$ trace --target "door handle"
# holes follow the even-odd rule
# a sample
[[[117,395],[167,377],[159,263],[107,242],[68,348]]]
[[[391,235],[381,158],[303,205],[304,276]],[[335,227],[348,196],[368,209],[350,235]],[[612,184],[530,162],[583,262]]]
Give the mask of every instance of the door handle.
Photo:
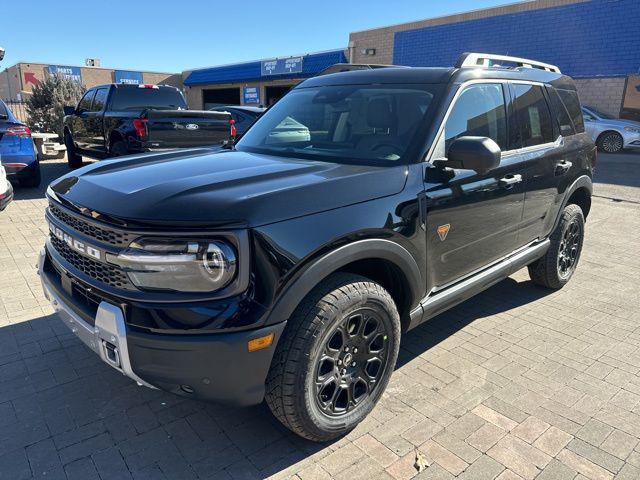
[[[571,162],[564,160],[556,164],[554,173],[557,176],[563,175],[569,171],[572,166],[572,162]]]
[[[522,175],[520,174],[509,174],[499,180],[499,185],[502,187],[509,187],[521,182],[522,180]]]

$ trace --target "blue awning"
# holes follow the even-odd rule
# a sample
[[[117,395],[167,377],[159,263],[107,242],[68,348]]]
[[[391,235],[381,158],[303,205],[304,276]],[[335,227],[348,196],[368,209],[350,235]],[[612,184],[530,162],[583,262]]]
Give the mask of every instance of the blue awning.
[[[274,80],[294,78],[306,78],[311,77],[328,67],[337,63],[346,63],[346,58],[343,50],[330,51],[303,55],[302,71],[297,73],[273,75],[262,75],[262,60],[255,61],[196,70],[190,73],[184,81],[184,84],[188,86],[208,84],[218,84],[244,82],[264,80]]]

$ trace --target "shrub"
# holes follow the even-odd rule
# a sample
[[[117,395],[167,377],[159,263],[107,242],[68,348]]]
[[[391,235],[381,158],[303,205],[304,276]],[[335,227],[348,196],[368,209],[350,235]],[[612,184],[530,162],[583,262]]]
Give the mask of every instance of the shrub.
[[[50,132],[57,133],[62,139],[63,135],[63,119],[64,115],[63,106],[76,105],[86,90],[84,86],[70,78],[59,74],[54,75],[50,75],[43,81],[33,87],[32,94],[26,99],[26,107],[29,118],[29,124],[34,131],[39,132]]]

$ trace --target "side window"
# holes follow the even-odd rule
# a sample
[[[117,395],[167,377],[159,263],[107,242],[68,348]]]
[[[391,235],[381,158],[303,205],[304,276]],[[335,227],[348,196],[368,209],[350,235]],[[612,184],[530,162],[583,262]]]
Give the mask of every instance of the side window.
[[[501,84],[479,84],[466,87],[458,97],[451,111],[444,128],[445,152],[449,149],[450,145],[456,138],[464,136],[480,136],[492,138],[504,151],[507,147],[507,134],[505,100]]]
[[[107,100],[109,90],[106,88],[101,88],[96,91],[92,106],[91,111],[96,112],[103,110]]]
[[[584,132],[584,122],[577,92],[570,90],[558,89],[557,91],[569,114],[573,122],[576,132],[580,133]]]
[[[517,84],[513,84],[515,95],[515,102],[520,132],[522,147],[528,147],[548,143],[553,141],[553,127],[550,112],[541,87],[535,85]]]
[[[88,90],[82,98],[79,103],[77,109],[81,112],[87,111],[91,111],[91,107],[93,98],[95,94],[95,90]]]
[[[573,125],[568,113],[557,92],[553,87],[547,87],[547,91],[549,95],[552,113],[556,120],[561,136],[569,136],[574,134],[575,132]]]

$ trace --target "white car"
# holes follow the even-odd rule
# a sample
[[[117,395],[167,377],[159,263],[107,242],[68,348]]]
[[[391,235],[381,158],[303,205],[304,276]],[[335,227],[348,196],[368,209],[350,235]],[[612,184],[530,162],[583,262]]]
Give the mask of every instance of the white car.
[[[0,163],[0,211],[4,210],[8,204],[12,201],[13,197],[13,190],[12,186],[6,177],[6,173],[2,165]]]
[[[600,150],[609,153],[615,153],[620,151],[625,148],[640,148],[640,123],[628,120],[617,119],[607,114],[601,112],[591,107],[583,106],[582,108],[585,125],[585,130],[589,133]]]

